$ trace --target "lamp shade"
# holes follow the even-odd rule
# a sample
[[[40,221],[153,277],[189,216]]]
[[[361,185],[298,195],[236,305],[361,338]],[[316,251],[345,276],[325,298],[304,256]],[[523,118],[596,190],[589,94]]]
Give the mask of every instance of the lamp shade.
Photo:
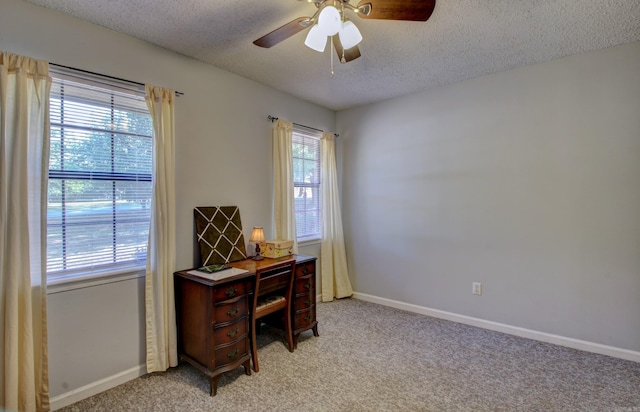
[[[362,36],[358,29],[353,22],[348,20],[343,23],[339,33],[340,42],[345,50],[354,47],[361,42]]]
[[[327,36],[332,36],[336,34],[340,30],[341,26],[341,17],[339,11],[335,7],[331,6],[326,6],[321,12],[318,18],[318,25],[320,29]]]
[[[323,52],[325,48],[327,41],[327,35],[323,33],[317,24],[310,29],[305,41],[305,45],[310,48],[319,52]]]
[[[258,226],[254,226],[251,234],[249,242],[251,243],[255,243],[264,242],[265,239],[264,234],[263,227]]]

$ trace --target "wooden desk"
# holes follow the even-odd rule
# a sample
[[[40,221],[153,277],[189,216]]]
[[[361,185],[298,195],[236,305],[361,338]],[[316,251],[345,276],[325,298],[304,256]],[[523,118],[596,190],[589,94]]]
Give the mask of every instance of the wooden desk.
[[[251,296],[253,292],[255,275],[258,270],[266,270],[279,263],[292,259],[296,260],[292,310],[294,344],[297,344],[299,334],[312,328],[314,336],[318,336],[315,304],[315,271],[316,258],[311,256],[296,255],[272,259],[266,258],[259,261],[248,259],[230,263],[230,266],[246,270],[246,273],[215,281],[188,274],[190,269],[174,273],[175,298],[179,357],[195,366],[210,379],[210,396],[216,395],[218,382],[221,374],[243,366],[247,375],[251,375],[250,368],[249,318],[251,311]],[[260,294],[275,290],[283,286],[276,284],[269,285],[266,289],[264,284]]]
[[[247,270],[252,273],[256,273],[256,271],[268,269],[271,266],[288,260],[292,258],[296,260],[292,310],[293,332],[294,347],[297,347],[298,338],[301,333],[307,330],[312,329],[314,336],[319,336],[318,331],[316,315],[316,257],[301,255],[293,255],[273,259],[267,258],[259,261],[255,261],[250,259],[230,263],[231,266]],[[274,285],[266,290],[264,284],[260,294],[266,294],[283,286],[281,285]]]
[[[174,283],[179,357],[202,371],[210,380],[210,396],[216,395],[218,381],[222,373],[233,370],[242,365],[246,374],[250,376],[249,323],[250,294],[253,286],[253,273],[247,273],[216,281],[210,280],[189,274],[187,270],[174,273]]]

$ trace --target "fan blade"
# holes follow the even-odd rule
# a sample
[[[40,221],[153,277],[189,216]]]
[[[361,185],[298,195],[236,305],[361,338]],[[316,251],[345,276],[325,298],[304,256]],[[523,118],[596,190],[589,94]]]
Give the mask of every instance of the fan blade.
[[[414,21],[427,21],[432,14],[435,7],[436,0],[362,0],[357,7],[359,17],[367,19],[401,20]]]
[[[252,42],[259,47],[269,48],[307,28],[311,19],[308,17],[300,17],[276,29],[264,36]]]
[[[332,38],[333,44],[341,63],[346,63],[356,59],[361,56],[359,49],[357,46],[351,48],[344,51],[342,44],[339,39],[339,35],[334,35]]]

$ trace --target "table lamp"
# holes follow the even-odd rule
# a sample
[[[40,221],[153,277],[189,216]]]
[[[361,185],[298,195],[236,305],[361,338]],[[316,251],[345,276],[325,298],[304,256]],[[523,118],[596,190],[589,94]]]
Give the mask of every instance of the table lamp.
[[[258,226],[254,226],[251,234],[249,242],[255,244],[255,256],[251,258],[254,260],[260,260],[264,259],[260,254],[260,243],[265,241],[263,227]]]

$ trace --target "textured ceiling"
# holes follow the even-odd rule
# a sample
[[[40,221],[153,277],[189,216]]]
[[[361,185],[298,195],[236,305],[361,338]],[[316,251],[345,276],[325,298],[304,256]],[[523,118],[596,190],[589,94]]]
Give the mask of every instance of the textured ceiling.
[[[331,56],[328,48],[321,54],[304,46],[305,30],[269,49],[252,45],[252,41],[300,16],[311,16],[317,9],[312,3],[291,0],[28,0],[33,3],[59,11],[186,55],[334,110],[338,110],[415,92],[491,73],[574,54],[640,40],[640,0],[438,0],[433,14],[427,22],[366,20],[350,16],[365,37],[359,47],[363,57],[341,65],[335,58],[335,76],[330,76]]]

